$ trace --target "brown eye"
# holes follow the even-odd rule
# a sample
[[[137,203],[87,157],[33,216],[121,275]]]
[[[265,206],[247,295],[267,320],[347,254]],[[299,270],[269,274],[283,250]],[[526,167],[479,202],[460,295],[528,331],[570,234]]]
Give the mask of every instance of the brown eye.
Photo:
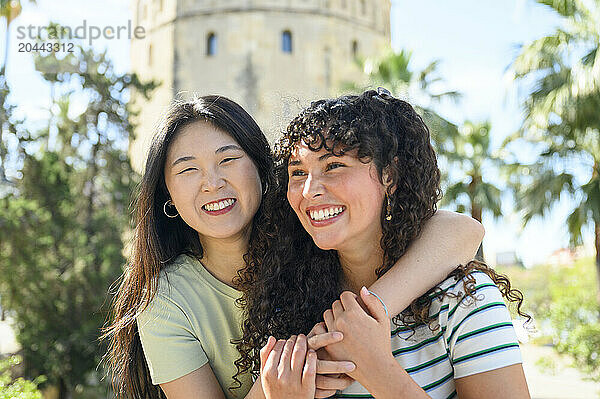
[[[196,170],[196,168],[190,167],[191,168],[187,168],[177,174],[182,174],[188,171],[195,170]]]
[[[337,162],[331,162],[333,163],[329,163],[326,168],[327,171],[341,167],[344,167],[345,165],[341,163]]]
[[[295,170],[291,172],[291,176],[301,176],[305,175],[305,172],[301,170]]]
[[[240,159],[242,157],[227,157],[229,158],[224,158],[223,160],[219,162],[220,165],[226,163],[227,163],[234,160]]]

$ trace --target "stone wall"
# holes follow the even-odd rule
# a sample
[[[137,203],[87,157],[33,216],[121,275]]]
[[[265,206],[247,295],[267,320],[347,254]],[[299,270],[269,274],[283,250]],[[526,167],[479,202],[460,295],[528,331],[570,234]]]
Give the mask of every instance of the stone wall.
[[[132,42],[132,68],[143,78],[155,78],[162,82],[161,88],[154,92],[149,102],[135,96],[135,104],[141,111],[138,119],[137,140],[131,147],[132,159],[139,170],[151,136],[160,116],[174,95],[189,96],[193,93],[225,95],[240,103],[257,121],[272,141],[298,111],[315,99],[340,94],[343,82],[360,80],[361,72],[355,62],[355,56],[374,56],[390,43],[390,0],[140,0],[133,0],[133,15],[140,15],[140,24],[146,27],[147,38]],[[289,31],[292,38],[292,53],[282,51],[282,34]],[[216,37],[216,54],[207,55],[207,41],[210,34]],[[157,12],[162,1],[162,11]]]

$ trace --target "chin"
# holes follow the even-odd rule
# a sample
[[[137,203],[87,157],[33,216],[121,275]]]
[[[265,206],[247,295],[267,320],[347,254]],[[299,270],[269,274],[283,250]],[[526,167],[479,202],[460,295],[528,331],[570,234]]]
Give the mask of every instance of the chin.
[[[219,239],[225,239],[233,237],[239,235],[243,230],[243,226],[220,226],[220,228],[213,229],[205,235],[208,236]]]
[[[318,247],[323,250],[337,250],[339,247],[340,240],[336,238],[330,237],[325,237],[313,236],[313,241],[317,247]]]

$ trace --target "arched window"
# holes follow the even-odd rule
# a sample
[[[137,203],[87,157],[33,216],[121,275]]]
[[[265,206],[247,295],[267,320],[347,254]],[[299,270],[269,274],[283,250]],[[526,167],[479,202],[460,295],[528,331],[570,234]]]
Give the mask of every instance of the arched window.
[[[285,30],[287,31],[282,32],[282,51],[285,53],[292,53],[292,48],[293,50],[292,43],[292,34],[289,30]]]
[[[211,56],[216,55],[217,51],[217,37],[215,33],[211,32],[212,33],[209,33],[207,37],[206,50],[206,54],[207,56]]]
[[[343,9],[347,8],[347,0],[341,0],[341,6]]]
[[[351,53],[353,58],[356,58],[358,55],[359,46],[357,40],[353,40],[351,44]]]
[[[363,15],[363,17],[366,13],[366,2],[365,0],[361,0],[360,2],[361,10],[361,15]]]

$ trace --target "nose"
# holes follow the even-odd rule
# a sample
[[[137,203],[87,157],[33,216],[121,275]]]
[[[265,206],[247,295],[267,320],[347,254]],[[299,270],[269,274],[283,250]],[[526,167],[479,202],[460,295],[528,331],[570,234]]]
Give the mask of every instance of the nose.
[[[203,192],[210,192],[217,191],[225,186],[225,181],[222,175],[218,173],[215,169],[207,172],[204,177],[201,184],[201,188]]]
[[[313,174],[309,174],[306,180],[305,180],[302,192],[303,197],[307,199],[312,199],[321,195],[323,191],[323,187],[319,179]]]

